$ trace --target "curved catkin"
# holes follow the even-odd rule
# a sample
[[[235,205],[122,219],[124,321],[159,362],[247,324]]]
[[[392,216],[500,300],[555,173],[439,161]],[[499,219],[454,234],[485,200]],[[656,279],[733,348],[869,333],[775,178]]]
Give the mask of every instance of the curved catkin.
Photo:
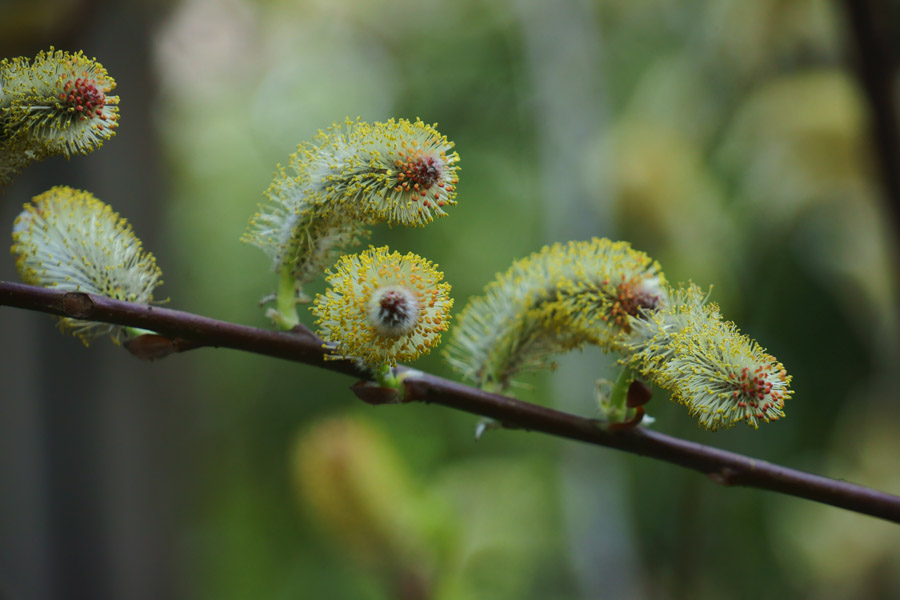
[[[7,183],[29,162],[60,154],[67,156],[90,153],[113,135],[118,124],[118,97],[109,95],[116,85],[102,65],[95,60],[87,58],[82,52],[71,53],[52,49],[46,52],[40,52],[34,59],[20,58],[0,60],[0,186]]]
[[[607,349],[616,349],[630,326],[629,317],[653,310],[665,301],[661,289],[664,279],[658,264],[643,252],[635,251],[625,242],[615,242],[602,237],[590,240],[553,245],[518,261],[486,287],[484,295],[472,298],[459,317],[446,354],[449,363],[469,381],[487,389],[504,390],[513,384],[513,377],[524,371],[552,367],[549,356],[588,344],[594,344]]]
[[[459,317],[446,353],[449,362],[469,381],[489,390],[502,391],[514,384],[513,377],[524,371],[552,366],[551,355],[589,344],[621,353],[620,362],[671,393],[673,400],[685,405],[702,426],[713,431],[743,421],[752,427],[783,417],[784,402],[791,397],[790,379],[781,363],[719,315],[719,310],[696,285],[674,290],[666,284],[658,265],[644,253],[633,250],[627,243],[595,238],[589,241],[554,245],[516,262],[485,289],[484,295],[472,299]]]
[[[160,271],[152,254],[143,251],[140,240],[136,237],[127,221],[89,193],[61,186],[34,197],[14,221],[12,250],[20,277],[29,284],[62,290],[84,292],[130,302],[149,303],[153,298],[153,290],[162,283]],[[60,327],[82,339],[86,344],[93,338],[107,334],[118,344],[122,329],[114,325],[61,317]]]
[[[410,361],[428,352],[440,342],[442,332],[447,330],[453,300],[449,297],[450,285],[442,282],[443,276],[431,262],[413,253],[402,255],[382,247],[370,249],[359,254],[344,255],[327,275],[328,288],[325,294],[317,295],[311,309],[316,318],[320,336],[335,347],[336,356],[359,359],[372,369],[395,366],[400,362]]]
[[[784,417],[783,406],[793,393],[789,386],[791,380],[781,363],[748,337],[741,334],[734,324],[722,318],[716,305],[707,301],[707,295],[694,285],[668,293],[669,302],[664,308],[642,319],[633,319],[629,341],[623,345],[625,352],[623,361],[661,387],[672,392],[672,399],[686,406],[702,427],[711,430],[729,427],[742,420],[755,429],[762,422],[769,422]]]
[[[341,249],[354,245],[367,235],[366,227],[378,223],[392,225],[421,226],[446,213],[444,207],[454,204],[459,156],[451,150],[454,145],[431,125],[401,119],[370,123],[349,119],[317,134],[313,141],[301,144],[291,157],[287,168],[279,167],[262,203],[241,240],[263,250],[273,260],[273,271],[289,271],[301,284],[315,278]]]

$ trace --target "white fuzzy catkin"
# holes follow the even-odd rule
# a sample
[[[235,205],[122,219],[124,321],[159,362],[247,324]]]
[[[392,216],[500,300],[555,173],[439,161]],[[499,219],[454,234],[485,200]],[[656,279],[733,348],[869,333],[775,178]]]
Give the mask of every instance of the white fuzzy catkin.
[[[143,251],[140,240],[135,236],[129,224],[108,206],[87,192],[61,186],[34,197],[14,221],[12,250],[20,276],[26,283],[60,290],[84,292],[130,302],[147,303],[153,300],[153,289],[161,284],[161,273],[152,254]],[[115,325],[61,317],[60,326],[88,343],[93,338],[109,333],[117,344],[123,329]]]

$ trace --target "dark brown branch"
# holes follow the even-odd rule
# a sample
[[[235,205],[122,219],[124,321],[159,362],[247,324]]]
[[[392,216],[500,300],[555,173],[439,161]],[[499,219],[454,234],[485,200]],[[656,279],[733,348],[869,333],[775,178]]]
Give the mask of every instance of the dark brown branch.
[[[898,120],[896,92],[898,66],[897,57],[892,44],[899,32],[890,30],[895,21],[891,16],[887,3],[877,0],[841,0],[847,17],[856,70],[870,109],[870,128],[882,183],[896,233],[900,234],[900,124]]]
[[[405,400],[436,404],[494,419],[509,427],[542,432],[551,435],[616,449],[657,459],[701,472],[718,484],[759,488],[795,496],[900,523],[900,497],[845,482],[814,475],[640,428],[617,432],[606,431],[597,421],[477,389],[428,374],[414,374],[407,370],[409,376],[404,380]],[[225,347],[291,360],[362,378],[369,376],[348,360],[328,360],[321,340],[307,332],[280,333],[216,320],[175,310],[123,302],[86,294],[65,292],[8,282],[0,282],[0,304],[66,316],[149,329],[170,337],[185,348],[204,346]]]

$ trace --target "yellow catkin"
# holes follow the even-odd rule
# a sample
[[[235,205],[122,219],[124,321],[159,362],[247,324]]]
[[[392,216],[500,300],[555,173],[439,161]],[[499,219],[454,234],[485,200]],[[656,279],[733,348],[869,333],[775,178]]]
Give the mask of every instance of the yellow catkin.
[[[453,144],[432,125],[400,119],[371,123],[348,119],[318,134],[312,141],[301,144],[291,157],[287,168],[279,168],[262,204],[252,218],[242,240],[263,250],[273,260],[273,270],[280,272],[289,271],[300,284],[314,279],[334,259],[336,251],[356,244],[367,235],[366,227],[379,223],[392,225],[421,226],[446,213],[444,208],[455,203],[459,156],[452,150]]]
[[[375,369],[413,360],[438,344],[442,333],[447,330],[453,301],[449,296],[450,286],[442,281],[443,275],[433,264],[413,253],[402,255],[383,247],[370,249],[359,254],[342,256],[333,269],[327,272],[328,289],[325,294],[317,295],[311,309],[316,318],[320,336],[334,347],[337,356],[358,359],[371,368]],[[413,274],[422,281],[422,286],[410,286],[409,281]]]
[[[587,344],[595,344],[607,349],[614,349],[628,327],[627,317],[644,309],[652,309],[663,301],[661,289],[664,278],[657,263],[644,253],[632,249],[629,244],[602,238],[553,245],[518,261],[486,287],[484,295],[473,298],[463,311],[453,332],[447,354],[448,360],[467,380],[481,386],[502,390],[510,387],[516,374],[524,371],[552,367],[550,356]]]
[[[790,384],[791,379],[780,362],[747,336],[741,334],[734,324],[722,318],[716,305],[707,301],[707,295],[694,285],[668,292],[669,302],[664,308],[641,319],[633,319],[629,340],[624,345],[624,362],[661,387],[672,392],[672,399],[686,406],[702,427],[711,430],[726,428],[742,421],[755,428],[762,422],[774,421],[784,416],[784,404],[793,394]]]

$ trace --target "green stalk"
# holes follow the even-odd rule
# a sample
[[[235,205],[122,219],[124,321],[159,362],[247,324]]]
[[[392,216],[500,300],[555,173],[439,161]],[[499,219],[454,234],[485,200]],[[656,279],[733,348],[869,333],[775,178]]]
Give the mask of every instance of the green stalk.
[[[279,286],[276,298],[276,310],[272,317],[277,326],[285,330],[290,330],[300,323],[296,308],[297,300],[297,285],[294,277],[289,269],[283,269],[280,273],[280,277]]]
[[[627,414],[627,393],[630,385],[634,378],[634,374],[632,370],[626,366],[621,371],[610,393],[609,402],[609,412],[608,416],[611,421],[622,421],[626,420]]]

